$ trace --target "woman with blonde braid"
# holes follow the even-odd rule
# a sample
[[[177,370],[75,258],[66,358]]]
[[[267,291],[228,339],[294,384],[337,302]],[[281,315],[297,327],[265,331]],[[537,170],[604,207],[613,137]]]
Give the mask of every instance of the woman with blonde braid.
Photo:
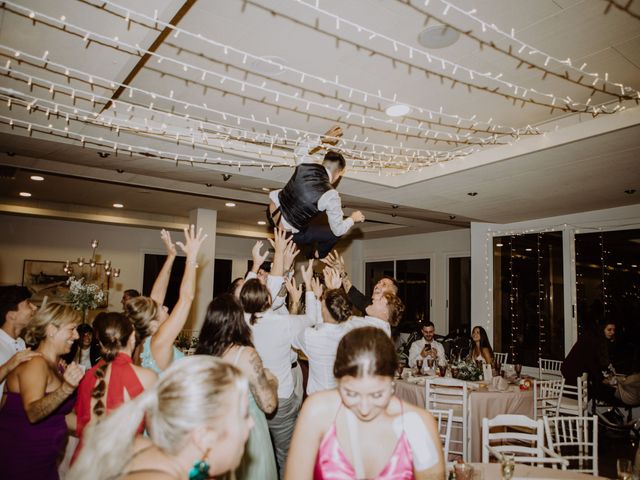
[[[155,384],[157,377],[156,373],[149,369],[134,365],[131,356],[135,346],[135,334],[133,326],[126,316],[120,313],[99,313],[93,323],[102,352],[101,360],[84,376],[78,388],[78,395],[75,407],[77,419],[76,432],[82,443],[83,432],[87,424],[98,421],[101,417],[118,407],[123,403],[136,397]],[[82,444],[80,442],[74,454],[74,460],[79,453]],[[141,424],[138,433],[142,433],[143,425]]]
[[[155,386],[123,405],[99,423],[88,426],[84,436],[84,447],[66,480],[146,480],[202,480],[216,477],[237,467],[242,457],[244,446],[253,423],[248,411],[248,382],[237,368],[219,359],[206,355],[196,355],[174,363],[163,374]],[[136,435],[137,426],[145,419],[149,437]]]
[[[136,333],[137,344],[141,347],[139,353],[141,365],[160,373],[174,361],[184,356],[173,344],[183,328],[188,316],[195,294],[197,259],[198,252],[207,235],[202,233],[202,228],[195,234],[195,225],[184,229],[185,243],[179,242],[173,244],[169,234],[166,230],[162,230],[161,235],[167,249],[167,259],[153,286],[150,297],[139,296],[128,300],[125,304],[125,314],[133,322]],[[179,246],[186,255],[185,269],[180,287],[179,298],[171,314],[163,304],[173,263],[177,252],[175,244]]]

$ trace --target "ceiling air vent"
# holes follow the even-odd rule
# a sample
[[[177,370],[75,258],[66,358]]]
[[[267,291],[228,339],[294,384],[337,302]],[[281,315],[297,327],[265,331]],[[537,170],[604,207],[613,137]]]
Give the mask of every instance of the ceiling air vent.
[[[13,180],[16,178],[17,168],[9,166],[0,166],[0,178],[5,179],[9,179]]]

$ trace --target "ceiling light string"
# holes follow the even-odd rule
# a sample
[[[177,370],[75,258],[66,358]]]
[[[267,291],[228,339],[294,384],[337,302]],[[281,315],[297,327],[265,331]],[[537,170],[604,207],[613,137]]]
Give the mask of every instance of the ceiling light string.
[[[192,166],[197,165],[221,166],[231,168],[266,168],[270,169],[277,168],[292,168],[293,166],[287,163],[266,165],[262,163],[254,161],[223,160],[222,157],[210,158],[206,156],[189,155],[162,151],[152,148],[107,140],[101,137],[96,137],[71,131],[57,129],[51,125],[43,125],[15,118],[0,115],[0,123],[4,123],[13,129],[18,128],[23,128],[32,136],[34,132],[56,136],[78,142],[84,149],[89,145],[112,149],[116,154],[119,152],[131,155],[136,154],[147,158],[152,157],[175,162],[177,166],[182,163],[186,163]],[[352,170],[365,172],[365,170],[356,166]]]
[[[589,89],[594,93],[599,92],[617,97],[619,101],[625,100],[640,100],[640,92],[634,88],[615,82],[609,81],[607,73],[604,78],[596,72],[585,71],[587,64],[583,63],[580,68],[575,67],[571,59],[559,59],[524,42],[515,37],[515,29],[512,28],[510,32],[506,32],[500,29],[494,24],[490,24],[475,16],[476,9],[467,11],[445,0],[437,0],[447,9],[453,10],[479,24],[485,33],[488,29],[506,38],[516,44],[517,50],[514,54],[514,47],[510,45],[508,49],[497,46],[493,41],[486,41],[474,34],[472,30],[464,30],[455,26],[443,18],[426,11],[410,1],[402,0],[395,0],[423,14],[464,35],[478,43],[482,47],[487,46],[520,62],[517,68],[524,65],[544,72],[543,79],[550,75]],[[544,67],[533,63],[519,55],[523,53],[530,55],[541,55],[544,59]],[[554,63],[564,69],[564,73],[558,73],[546,68],[549,63]],[[570,78],[568,69],[579,75],[578,79]],[[591,77],[589,84],[582,83],[584,76]],[[599,81],[602,85],[601,87],[595,86]],[[605,89],[608,84],[612,90]]]
[[[72,73],[85,76],[93,83],[98,80],[110,85],[122,86],[128,89],[130,98],[136,92],[147,95],[153,99],[160,99],[182,105],[186,109],[192,107],[198,109],[207,111],[221,116],[224,121],[231,119],[235,119],[238,124],[242,121],[258,124],[268,127],[282,130],[285,137],[289,131],[299,136],[304,135],[318,138],[317,133],[297,128],[286,127],[270,122],[268,118],[264,121],[259,120],[210,108],[205,104],[199,105],[184,101],[160,94],[117,82],[76,69],[48,60],[46,63],[46,68],[55,67],[61,70],[67,77]],[[375,152],[382,153],[395,150],[393,146],[382,144],[352,140],[342,139],[340,143],[345,145],[346,150],[346,143],[352,143],[356,145],[362,145],[375,151],[382,148],[385,152]],[[419,155],[424,153],[428,156],[435,154],[453,157],[468,155],[468,153],[453,152],[432,150],[416,148],[409,148],[404,150],[417,153]],[[43,62],[40,57],[16,50],[14,48],[0,44],[0,51],[5,50],[11,52],[13,57],[18,58],[27,58],[39,62]],[[297,142],[302,141],[298,138]]]
[[[633,12],[630,8],[634,0],[627,0],[625,4],[621,4],[614,0],[603,0],[608,3],[604,11],[604,14],[608,14],[611,8],[611,7],[615,7],[620,10],[626,13],[635,19],[640,20],[640,15]]]
[[[409,58],[413,58],[417,54],[421,55],[431,64],[438,66],[445,72],[449,66],[453,73],[450,75],[429,70],[404,60],[374,51],[343,37],[336,37],[342,41],[368,49],[379,55],[386,56],[409,66],[420,69],[452,82],[452,87],[459,83],[469,88],[481,90],[507,98],[516,103],[520,102],[544,106],[552,110],[560,110],[578,113],[589,113],[595,116],[602,114],[612,114],[623,108],[619,105],[610,110],[603,106],[594,106],[587,103],[575,102],[569,97],[560,97],[551,93],[542,92],[530,87],[525,87],[502,79],[503,73],[493,74],[489,72],[483,73],[445,59],[372,30],[302,0],[290,0],[331,18],[339,18],[341,23],[351,26],[361,32],[369,34],[369,39],[378,38],[392,44],[397,54],[399,45],[408,52]],[[499,92],[499,87],[493,89],[470,82],[477,76],[495,82],[509,89],[512,93]],[[470,80],[466,81],[452,76],[458,70],[466,72]],[[528,94],[532,93],[544,98],[544,100],[537,100]],[[254,2],[244,1],[257,6]],[[547,103],[547,99],[551,99],[551,103]]]
[[[479,138],[473,141],[469,140],[458,134],[423,128],[421,123],[415,126],[396,122],[388,118],[382,118],[363,113],[353,112],[341,106],[336,107],[328,104],[301,98],[298,93],[292,95],[285,92],[266,87],[266,81],[260,85],[196,66],[192,64],[161,55],[143,48],[136,44],[135,46],[119,40],[118,37],[112,38],[102,35],[66,21],[62,21],[37,12],[33,12],[33,20],[45,19],[55,23],[63,23],[65,27],[64,31],[71,34],[73,30],[79,31],[83,35],[83,40],[90,38],[101,40],[103,45],[108,46],[112,43],[139,54],[148,54],[163,62],[180,66],[184,72],[191,70],[201,73],[203,79],[208,75],[218,78],[220,84],[226,81],[239,87],[243,92],[248,87],[270,94],[276,99],[276,103],[282,98],[298,103],[308,111],[311,105],[317,108],[330,110],[342,116],[346,115],[347,122],[351,117],[359,118],[361,126],[365,126],[367,120],[377,122],[387,126],[395,126],[396,132],[380,129],[376,131],[391,134],[399,133],[401,128],[404,135],[411,136],[408,132],[417,132],[415,139],[422,133],[429,140],[469,145],[481,145],[496,144],[491,138]],[[353,123],[348,123],[353,126],[360,126]],[[5,2],[9,5],[15,5],[10,2]]]
[[[149,21],[153,24],[159,24],[164,27],[209,44],[222,50],[225,56],[234,53],[243,59],[250,59],[263,62],[293,74],[302,79],[312,79],[326,85],[334,86],[348,93],[350,99],[356,93],[365,100],[376,99],[393,105],[399,101],[396,95],[389,97],[384,96],[380,90],[373,92],[363,90],[350,85],[342,84],[338,78],[330,79],[296,69],[280,63],[272,59],[264,58],[198,34],[193,33],[171,24],[150,17],[144,14],[122,6],[109,0],[101,0],[100,4],[118,9],[130,16],[134,16],[139,20]],[[509,130],[505,133],[519,135],[532,133],[530,126],[526,129],[512,127],[494,123],[492,120],[486,121],[477,119],[477,115],[466,117],[447,113],[442,110],[438,111],[415,105],[402,101],[400,102],[423,114],[429,115],[429,122],[433,122],[433,116],[449,118],[456,122],[465,122],[471,125],[485,125],[500,129]]]

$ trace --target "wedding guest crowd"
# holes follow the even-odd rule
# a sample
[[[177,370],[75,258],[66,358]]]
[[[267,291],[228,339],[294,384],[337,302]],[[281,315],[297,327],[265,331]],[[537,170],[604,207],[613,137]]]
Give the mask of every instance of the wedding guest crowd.
[[[228,291],[211,300],[202,324],[195,356],[187,357],[173,345],[183,329],[197,291],[196,276],[198,253],[207,235],[193,226],[184,229],[184,242],[173,242],[167,230],[160,233],[168,256],[147,297],[129,289],[122,297],[123,312],[101,312],[91,325],[81,324],[82,314],[63,304],[46,300],[38,310],[29,302],[29,290],[17,286],[0,289],[0,382],[6,378],[4,405],[0,409],[0,467],[2,479],[40,478],[97,479],[180,479],[201,480],[209,478],[263,479],[360,478],[444,478],[445,465],[436,423],[427,411],[401,402],[394,394],[393,376],[398,365],[390,329],[399,323],[404,311],[394,279],[381,279],[369,300],[351,285],[341,257],[333,251],[324,261],[324,271],[315,273],[313,259],[300,266],[301,282],[296,281],[294,267],[298,249],[284,231],[274,231],[272,260],[266,268],[268,254],[259,240],[252,250],[253,267],[244,278],[235,279]],[[164,302],[178,248],[187,258],[176,304],[170,312]],[[80,440],[69,471],[58,469],[69,432]],[[297,352],[309,359],[308,397],[303,405],[303,381]],[[343,449],[353,435],[359,448]],[[433,337],[433,324],[424,332],[424,342]],[[440,349],[430,341],[436,357]]]

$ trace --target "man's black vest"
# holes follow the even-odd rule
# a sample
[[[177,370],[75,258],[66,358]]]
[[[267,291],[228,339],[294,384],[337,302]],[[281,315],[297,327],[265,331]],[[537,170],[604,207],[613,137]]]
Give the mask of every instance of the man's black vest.
[[[306,163],[298,166],[289,181],[279,193],[280,209],[287,222],[298,230],[303,231],[307,228],[308,222],[319,213],[318,206],[318,201],[322,195],[333,188],[326,169],[323,165],[311,163]]]

